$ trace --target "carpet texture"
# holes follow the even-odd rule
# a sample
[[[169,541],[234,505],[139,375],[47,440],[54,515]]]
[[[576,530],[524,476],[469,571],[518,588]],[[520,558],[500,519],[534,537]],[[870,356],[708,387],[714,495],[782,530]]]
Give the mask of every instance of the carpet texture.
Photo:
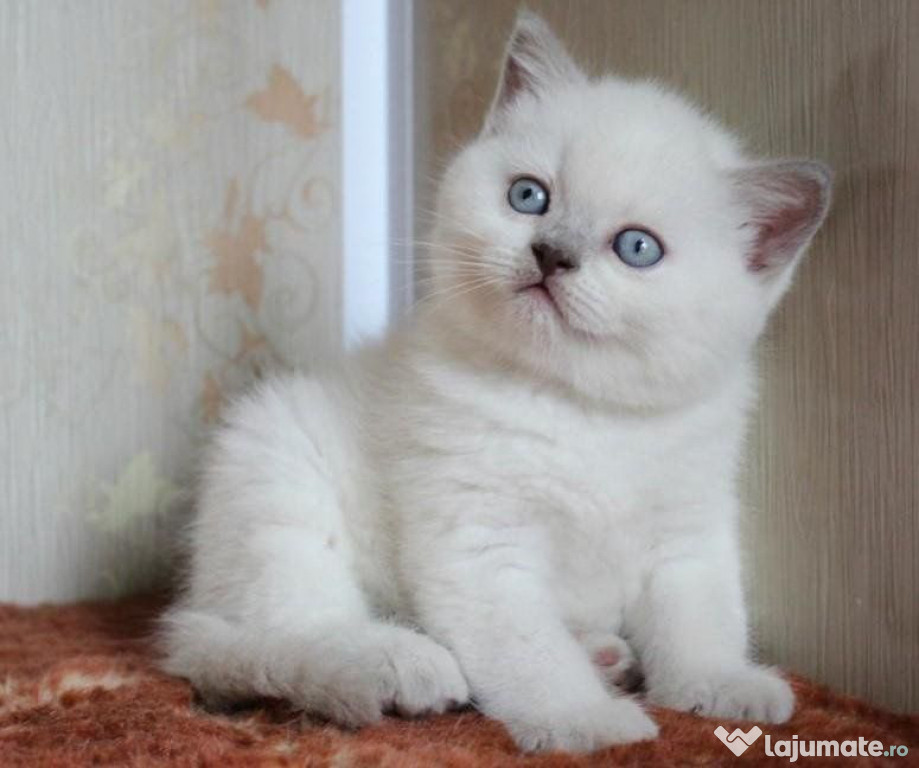
[[[230,715],[207,713],[197,706],[188,684],[156,671],[149,633],[162,601],[148,598],[118,603],[29,608],[0,605],[0,766],[168,765],[191,766],[334,766],[338,768],[452,766],[456,768],[507,766],[641,766],[788,765],[787,757],[766,757],[763,736],[738,758],[713,735],[717,722],[662,710],[651,710],[661,726],[661,738],[654,742],[616,748],[590,756],[549,755],[520,757],[503,728],[471,711],[412,722],[391,719],[355,734],[304,719],[275,703]],[[799,705],[791,723],[764,728],[774,742],[798,734],[801,739],[878,739],[886,745],[907,745],[912,753],[905,757],[800,758],[797,765],[919,765],[919,717],[896,715],[830,692],[801,679],[793,679]],[[729,732],[740,724],[723,723]]]

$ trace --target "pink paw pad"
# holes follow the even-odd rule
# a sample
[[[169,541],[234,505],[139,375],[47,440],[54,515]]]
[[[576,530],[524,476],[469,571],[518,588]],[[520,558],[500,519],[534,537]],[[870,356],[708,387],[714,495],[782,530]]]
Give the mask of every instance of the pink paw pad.
[[[598,666],[605,667],[611,667],[617,665],[621,659],[621,655],[620,651],[612,647],[598,649],[593,656],[594,661]]]

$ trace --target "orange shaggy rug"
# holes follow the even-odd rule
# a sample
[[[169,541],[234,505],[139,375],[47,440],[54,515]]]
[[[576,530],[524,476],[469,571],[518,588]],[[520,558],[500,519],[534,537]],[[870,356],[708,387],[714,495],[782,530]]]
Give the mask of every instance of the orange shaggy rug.
[[[787,765],[787,757],[767,757],[762,736],[738,758],[713,735],[717,722],[661,710],[653,711],[663,733],[658,741],[612,749],[592,756],[546,755],[522,758],[501,726],[471,711],[412,722],[393,719],[355,734],[304,719],[274,703],[233,714],[211,714],[198,707],[188,684],[156,671],[149,633],[162,602],[148,598],[118,603],[29,608],[0,605],[0,766],[170,765],[191,766],[412,766],[602,766]],[[795,678],[799,706],[791,723],[765,728],[773,743],[796,734],[805,739],[842,741],[862,737],[889,745],[907,745],[912,753],[905,757],[841,757],[832,761],[801,757],[798,764],[861,766],[919,764],[919,717],[896,715]],[[739,724],[723,723],[730,732]]]

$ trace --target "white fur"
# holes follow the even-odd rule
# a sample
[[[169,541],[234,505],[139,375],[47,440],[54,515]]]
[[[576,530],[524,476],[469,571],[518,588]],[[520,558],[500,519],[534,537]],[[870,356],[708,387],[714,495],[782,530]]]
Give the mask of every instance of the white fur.
[[[165,620],[166,668],[189,678],[208,697],[276,695],[349,726],[372,722],[390,708],[408,715],[441,710],[468,700],[504,723],[523,750],[584,750],[656,736],[657,727],[634,700],[618,693],[591,658],[600,648],[633,649],[643,667],[650,702],[725,718],[788,719],[794,704],[787,683],[749,660],[738,551],[736,479],[746,412],[753,399],[752,347],[826,209],[828,178],[815,164],[754,165],[730,135],[684,101],[653,84],[584,77],[538,18],[523,16],[511,41],[503,83],[481,136],[454,159],[442,184],[430,263],[433,287],[429,301],[384,341],[313,375],[272,379],[231,408],[208,456],[191,539],[191,569],[186,594]],[[630,269],[611,251],[611,238],[626,225],[652,228],[667,245],[665,260],[648,269]],[[558,243],[582,257],[580,269],[547,280],[557,306],[524,287],[540,279],[529,245],[538,238]],[[553,200],[546,216],[519,215],[505,201],[509,182],[520,173],[548,182]],[[766,268],[753,272],[748,255],[758,246]],[[792,228],[787,238],[770,239],[768,226]]]

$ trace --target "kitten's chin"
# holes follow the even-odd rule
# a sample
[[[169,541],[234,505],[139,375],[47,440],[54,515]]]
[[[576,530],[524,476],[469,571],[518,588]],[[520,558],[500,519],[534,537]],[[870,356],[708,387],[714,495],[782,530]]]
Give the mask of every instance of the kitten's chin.
[[[671,365],[659,370],[650,365],[647,353],[615,337],[591,337],[591,343],[581,343],[580,331],[572,331],[543,295],[519,295],[486,305],[466,303],[446,311],[422,311],[422,335],[442,354],[457,356],[484,370],[507,372],[515,370],[534,380],[557,386],[580,397],[630,411],[650,411],[671,410],[699,400],[718,390],[728,371],[693,371],[680,369],[676,375]]]

